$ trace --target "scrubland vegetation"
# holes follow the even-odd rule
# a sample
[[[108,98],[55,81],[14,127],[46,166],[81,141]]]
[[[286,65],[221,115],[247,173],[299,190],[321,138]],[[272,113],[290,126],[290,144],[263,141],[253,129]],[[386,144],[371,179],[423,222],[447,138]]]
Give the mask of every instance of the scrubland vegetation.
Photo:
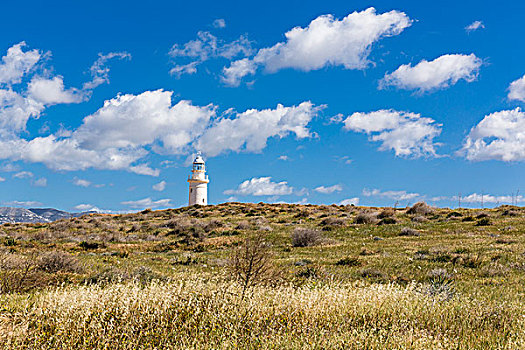
[[[92,215],[45,224],[5,224],[0,227],[0,349],[259,349],[521,349],[525,348],[525,208],[502,206],[495,209],[436,209],[421,203],[409,208],[361,208],[350,206],[227,203],[215,206],[194,207],[120,215]]]

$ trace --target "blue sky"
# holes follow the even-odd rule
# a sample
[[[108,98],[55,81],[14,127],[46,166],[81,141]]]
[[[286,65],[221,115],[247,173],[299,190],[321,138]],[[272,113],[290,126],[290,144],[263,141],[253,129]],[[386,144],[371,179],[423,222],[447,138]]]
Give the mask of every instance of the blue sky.
[[[242,201],[321,203],[354,203],[362,205],[406,205],[421,200],[440,206],[457,206],[459,192],[464,206],[487,206],[525,201],[518,190],[525,192],[525,111],[525,47],[520,43],[525,31],[521,19],[525,4],[519,1],[500,1],[497,5],[475,1],[395,1],[350,1],[180,2],[176,1],[126,2],[31,1],[5,4],[0,15],[0,138],[0,205],[47,206],[68,210],[98,209],[120,211],[183,206],[187,202],[189,159],[201,149],[207,161],[210,179],[209,202]]]

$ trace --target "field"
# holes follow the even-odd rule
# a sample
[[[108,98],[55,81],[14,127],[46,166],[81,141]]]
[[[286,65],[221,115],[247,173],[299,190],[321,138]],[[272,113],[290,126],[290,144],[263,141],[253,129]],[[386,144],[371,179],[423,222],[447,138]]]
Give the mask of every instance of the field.
[[[217,206],[193,207],[119,215],[92,215],[45,224],[5,224],[0,227],[0,349],[243,349],[525,349],[525,208],[503,206],[493,209],[440,209],[418,204],[410,208],[370,208],[347,206],[225,203]]]

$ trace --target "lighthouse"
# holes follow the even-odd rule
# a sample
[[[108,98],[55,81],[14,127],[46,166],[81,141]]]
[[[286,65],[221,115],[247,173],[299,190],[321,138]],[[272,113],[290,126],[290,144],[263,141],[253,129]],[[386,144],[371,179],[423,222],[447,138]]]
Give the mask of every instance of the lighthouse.
[[[205,163],[202,157],[199,151],[193,163],[192,170],[192,174],[188,176],[189,188],[189,207],[196,204],[201,205],[207,205],[207,185],[209,182],[208,176],[206,174]]]

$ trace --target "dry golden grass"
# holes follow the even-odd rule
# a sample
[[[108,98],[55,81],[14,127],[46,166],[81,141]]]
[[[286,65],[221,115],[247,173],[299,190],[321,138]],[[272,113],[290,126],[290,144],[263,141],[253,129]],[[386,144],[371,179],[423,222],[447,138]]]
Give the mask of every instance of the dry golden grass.
[[[37,349],[218,349],[242,348],[305,349],[338,348],[353,349],[520,349],[525,347],[524,318],[525,307],[521,302],[485,300],[459,295],[448,301],[440,301],[435,297],[422,292],[420,286],[413,284],[402,287],[394,285],[367,285],[363,283],[345,284],[336,283],[319,286],[307,285],[303,286],[255,287],[244,301],[239,298],[242,286],[215,278],[195,278],[181,276],[175,281],[143,285],[135,283],[109,285],[103,288],[98,286],[63,287],[26,297],[2,299],[3,305],[0,339],[0,347],[7,349],[30,348]]]

